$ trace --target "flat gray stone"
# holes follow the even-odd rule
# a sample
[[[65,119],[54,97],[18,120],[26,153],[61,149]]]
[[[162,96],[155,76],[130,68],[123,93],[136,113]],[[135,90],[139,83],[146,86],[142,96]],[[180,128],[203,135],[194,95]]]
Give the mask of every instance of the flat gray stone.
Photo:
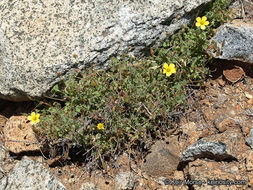
[[[212,157],[213,156],[221,160],[227,159],[231,157],[227,152],[227,145],[221,142],[207,142],[203,140],[200,140],[195,143],[195,144],[188,146],[180,156],[182,161],[192,161],[198,158]]]
[[[184,25],[189,23],[195,19],[197,11],[212,0],[187,0],[183,1],[165,0],[141,0],[137,1],[127,0],[112,0],[108,1],[100,0],[47,0],[43,1],[37,0],[26,0],[22,1],[16,0],[0,0],[0,98],[15,101],[19,101],[28,100],[28,97],[40,97],[49,90],[51,87],[62,79],[66,78],[77,68],[83,70],[88,63],[99,64],[103,67],[107,67],[111,57],[121,55],[123,52],[132,53],[136,56],[142,54],[143,49],[152,46],[161,45],[167,35],[170,35]]]
[[[218,30],[216,34],[210,41],[210,45],[211,45],[213,40],[216,44],[215,48],[211,46],[209,47],[211,47],[208,52],[211,55],[216,58],[230,60],[237,60],[250,63],[253,64],[253,25],[252,21],[246,23],[242,21],[235,20],[231,23],[228,23],[221,26]]]
[[[195,143],[189,146],[184,150],[180,156],[181,161],[186,162],[195,160],[199,158],[207,158],[219,161],[228,160],[244,160],[246,155],[244,153],[250,149],[246,146],[244,138],[240,131],[240,129],[230,129],[232,130],[227,130],[221,134],[217,134],[206,137],[199,140]]]
[[[9,190],[37,190],[41,189],[46,190],[66,190],[62,183],[58,181],[54,175],[50,174],[50,172],[40,163],[38,163],[26,157],[24,157],[15,167],[9,174],[0,180],[0,189]]]

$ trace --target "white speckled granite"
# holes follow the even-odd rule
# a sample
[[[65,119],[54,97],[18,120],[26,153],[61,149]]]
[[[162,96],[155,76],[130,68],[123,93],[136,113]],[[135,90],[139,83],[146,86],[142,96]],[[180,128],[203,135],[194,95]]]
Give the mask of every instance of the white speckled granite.
[[[100,63],[105,66],[110,63],[108,61],[112,56],[119,55],[124,51],[133,52],[138,56],[144,48],[153,45],[158,45],[163,41],[167,34],[171,34],[183,25],[188,23],[195,18],[195,10],[212,0],[180,0],[176,1],[172,0],[128,0],[0,0],[0,98],[16,101],[28,100],[28,96],[35,97],[39,97],[46,92],[56,83],[61,79],[55,72],[62,72],[62,77],[66,78],[73,68],[78,68],[82,69],[84,65],[90,62],[96,64]],[[73,59],[73,53],[77,53],[77,59]]]
[[[9,174],[1,179],[0,180],[0,189],[3,190],[56,190],[67,190],[63,184],[53,175],[40,163],[32,160],[25,156],[14,168]]]

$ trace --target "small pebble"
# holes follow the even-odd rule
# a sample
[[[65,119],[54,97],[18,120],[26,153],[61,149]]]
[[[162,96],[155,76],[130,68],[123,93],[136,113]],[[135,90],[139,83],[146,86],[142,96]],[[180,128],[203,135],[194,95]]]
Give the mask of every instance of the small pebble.
[[[236,114],[234,110],[232,110],[229,112],[231,116],[235,116]]]
[[[252,95],[247,92],[245,92],[245,96],[249,99],[252,99],[253,97]]]
[[[222,79],[218,79],[217,81],[219,85],[223,87],[224,86],[226,82]]]
[[[237,174],[239,171],[238,167],[234,166],[231,168],[231,170],[232,172]]]

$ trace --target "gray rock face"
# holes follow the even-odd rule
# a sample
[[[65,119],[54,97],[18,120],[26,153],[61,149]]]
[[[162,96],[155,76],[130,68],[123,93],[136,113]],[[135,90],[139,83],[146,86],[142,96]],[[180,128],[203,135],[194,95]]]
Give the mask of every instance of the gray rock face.
[[[232,23],[226,24],[220,27],[217,32],[215,36],[211,39],[211,43],[213,40],[216,44],[216,47],[213,47],[207,52],[216,58],[224,59],[229,60],[237,60],[247,62],[253,64],[253,23],[245,23],[241,21],[234,20]]]
[[[26,157],[24,157],[22,161],[20,161],[16,167],[9,174],[0,180],[0,189],[9,190],[33,190],[37,189],[50,190],[66,190],[66,188],[51,174],[50,173],[41,163],[37,163],[31,160]]]
[[[50,89],[53,85],[69,75],[76,68],[83,69],[87,63],[100,64],[104,67],[108,66],[109,60],[112,56],[117,56],[125,52],[131,52],[136,55],[140,55],[142,50],[151,45],[159,45],[165,38],[183,25],[187,24],[195,18],[195,10],[212,0],[193,0],[177,1],[171,0],[135,1],[115,0],[111,1],[93,0],[48,0],[44,1],[34,0],[15,0],[11,1],[7,0],[0,0],[0,98],[15,101],[19,101],[28,100],[28,96],[35,97],[39,97]],[[61,73],[59,77],[56,72]]]

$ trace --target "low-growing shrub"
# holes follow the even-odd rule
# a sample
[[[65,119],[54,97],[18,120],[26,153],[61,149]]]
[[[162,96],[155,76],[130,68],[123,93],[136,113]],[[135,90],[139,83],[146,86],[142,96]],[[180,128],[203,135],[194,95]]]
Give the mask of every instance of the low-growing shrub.
[[[187,86],[198,86],[209,72],[205,65],[211,58],[207,55],[205,51],[208,45],[208,41],[214,33],[214,29],[224,22],[229,18],[229,12],[224,7],[228,6],[231,1],[217,0],[200,16],[206,16],[209,23],[205,23],[206,27],[204,30],[194,25],[184,27],[177,33],[168,38],[164,43],[162,48],[156,49],[152,52],[152,56],[148,58],[135,58],[126,56],[121,60],[113,59],[111,66],[107,71],[103,70],[96,70],[92,67],[54,86],[51,91],[51,98],[54,101],[41,101],[48,106],[46,108],[34,110],[41,115],[40,120],[34,128],[35,131],[40,141],[55,143],[64,141],[64,142],[81,146],[97,158],[107,154],[111,155],[118,151],[122,151],[131,148],[136,148],[141,145],[151,142],[155,138],[167,134],[168,129],[172,127],[173,122],[175,118],[175,111],[183,112],[183,106],[187,104]]]

